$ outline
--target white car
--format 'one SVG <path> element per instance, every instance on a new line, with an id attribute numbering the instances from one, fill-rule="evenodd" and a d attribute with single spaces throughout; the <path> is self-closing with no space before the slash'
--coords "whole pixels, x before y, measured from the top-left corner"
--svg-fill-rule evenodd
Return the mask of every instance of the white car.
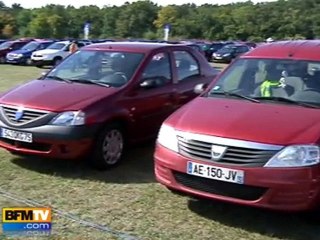
<path id="1" fill-rule="evenodd" d="M 46 65 L 56 65 L 58 64 L 65 58 L 70 54 L 69 48 L 71 44 L 71 41 L 60 41 L 52 44 L 48 47 L 46 49 L 33 52 L 32 57 L 31 55 L 32 64 L 38 67 L 42 67 Z M 82 47 L 86 45 L 86 43 L 82 42 L 78 42 L 78 48 Z"/>

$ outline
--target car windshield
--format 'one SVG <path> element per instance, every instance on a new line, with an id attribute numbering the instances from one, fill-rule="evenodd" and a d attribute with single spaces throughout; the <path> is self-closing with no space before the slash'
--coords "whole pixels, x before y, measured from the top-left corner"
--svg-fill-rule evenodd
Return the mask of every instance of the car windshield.
<path id="1" fill-rule="evenodd" d="M 67 44 L 63 43 L 54 43 L 50 45 L 47 49 L 60 50 L 64 48 Z"/>
<path id="2" fill-rule="evenodd" d="M 217 50 L 222 48 L 224 46 L 222 44 L 218 43 L 213 43 L 215 44 L 211 44 L 210 48 L 213 50 Z"/>
<path id="3" fill-rule="evenodd" d="M 230 53 L 234 51 L 235 49 L 235 47 L 233 46 L 226 46 L 222 48 L 217 51 L 217 53 L 221 53 L 222 54 L 226 53 Z"/>
<path id="4" fill-rule="evenodd" d="M 144 54 L 140 53 L 117 52 L 113 51 L 102 51 L 80 50 L 66 59 L 49 73 L 47 76 L 49 80 L 54 79 L 61 79 L 84 83 L 96 83 L 102 85 L 113 87 L 120 87 L 129 82 L 144 56 Z"/>
<path id="5" fill-rule="evenodd" d="M 0 50 L 9 48 L 12 44 L 12 42 L 10 41 L 6 42 L 5 42 L 1 44 L 0 45 Z"/>
<path id="6" fill-rule="evenodd" d="M 37 49 L 40 43 L 36 42 L 31 42 L 27 44 L 20 49 L 25 50 L 33 51 Z"/>
<path id="7" fill-rule="evenodd" d="M 320 62 L 313 61 L 285 59 L 286 60 L 276 59 L 247 59 L 243 58 L 236 61 L 222 74 L 209 91 L 208 97 L 233 97 L 236 95 L 261 101 L 266 101 L 274 103 L 294 103 L 298 104 L 305 103 L 311 104 L 318 107 L 320 106 Z"/>

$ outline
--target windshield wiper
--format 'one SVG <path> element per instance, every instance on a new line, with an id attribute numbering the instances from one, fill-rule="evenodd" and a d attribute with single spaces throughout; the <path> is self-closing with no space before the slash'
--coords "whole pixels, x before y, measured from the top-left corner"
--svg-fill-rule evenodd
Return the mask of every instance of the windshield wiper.
<path id="1" fill-rule="evenodd" d="M 79 83 L 88 84 L 92 84 L 101 86 L 105 87 L 109 87 L 111 86 L 105 83 L 100 82 L 92 80 L 80 79 L 72 79 L 72 81 Z"/>
<path id="2" fill-rule="evenodd" d="M 73 81 L 69 79 L 62 78 L 57 76 L 45 76 L 45 78 L 51 79 L 59 81 L 67 82 L 68 83 L 72 83 Z"/>
<path id="3" fill-rule="evenodd" d="M 222 95 L 235 97 L 244 99 L 248 100 L 252 102 L 259 103 L 260 101 L 256 99 L 252 98 L 251 97 L 236 93 L 232 92 L 224 91 L 222 92 L 210 92 L 210 95 Z"/>
<path id="4" fill-rule="evenodd" d="M 313 108 L 320 108 L 320 106 L 315 105 L 313 104 L 297 101 L 290 99 L 282 97 L 256 97 L 253 99 L 261 100 L 274 101 L 286 103 L 292 104 L 304 107 Z"/>

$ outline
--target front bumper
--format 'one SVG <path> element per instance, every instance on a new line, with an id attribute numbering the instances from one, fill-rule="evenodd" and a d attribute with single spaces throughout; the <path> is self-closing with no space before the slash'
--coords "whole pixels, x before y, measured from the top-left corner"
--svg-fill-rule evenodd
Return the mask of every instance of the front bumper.
<path id="1" fill-rule="evenodd" d="M 40 66 L 53 65 L 53 60 L 38 60 L 32 59 L 32 65 L 36 66 Z"/>
<path id="2" fill-rule="evenodd" d="M 228 57 L 224 57 L 220 58 L 212 57 L 212 61 L 218 63 L 230 63 L 232 60 L 232 58 Z"/>
<path id="3" fill-rule="evenodd" d="M 0 122 L 0 128 L 4 128 L 17 131 L 31 133 L 33 139 L 32 143 L 17 141 L 0 137 L 0 147 L 1 147 L 15 154 L 28 155 L 33 155 L 51 158 L 66 159 L 76 159 L 86 155 L 91 149 L 95 139 L 95 135 L 98 131 L 99 127 L 98 125 L 82 126 L 59 126 L 47 125 L 30 128 L 14 128 L 7 126 L 2 122 Z"/>
<path id="4" fill-rule="evenodd" d="M 207 164 L 219 167 L 218 165 L 206 162 L 198 161 L 189 159 L 171 151 L 158 144 L 154 155 L 155 161 L 155 173 L 157 181 L 169 188 L 177 190 L 188 194 L 211 199 L 219 200 L 232 203 L 277 210 L 290 211 L 302 211 L 312 209 L 318 206 L 320 202 L 319 192 L 320 184 L 320 173 L 319 166 L 300 168 L 268 168 L 258 167 L 254 168 L 234 166 L 219 166 L 244 171 L 244 184 L 229 183 L 190 175 L 186 173 L 187 166 L 187 162 L 190 161 Z"/>
<path id="5" fill-rule="evenodd" d="M 7 57 L 6 61 L 7 63 L 16 64 L 25 64 L 27 59 L 28 58 L 18 58 L 8 59 Z"/>

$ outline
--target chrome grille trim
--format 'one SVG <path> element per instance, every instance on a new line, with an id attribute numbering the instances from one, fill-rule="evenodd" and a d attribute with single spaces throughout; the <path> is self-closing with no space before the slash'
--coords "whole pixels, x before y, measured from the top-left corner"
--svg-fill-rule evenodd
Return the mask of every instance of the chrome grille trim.
<path id="1" fill-rule="evenodd" d="M 255 164 L 263 164 L 267 162 L 271 157 L 284 147 L 279 145 L 264 144 L 255 142 L 240 140 L 218 137 L 191 133 L 178 131 L 177 135 L 179 150 L 180 154 L 189 158 L 194 159 L 202 160 L 224 164 L 250 165 Z M 212 145 L 215 145 L 227 147 L 227 150 L 219 160 L 213 160 L 211 154 L 212 150 L 211 149 Z"/>
<path id="2" fill-rule="evenodd" d="M 23 107 L 24 113 L 21 119 L 17 120 L 15 120 L 15 114 L 17 110 L 21 108 L 21 106 L 5 105 L 1 105 L 0 107 L 1 113 L 8 122 L 13 125 L 19 126 L 27 124 L 43 118 L 47 116 L 50 112 L 47 111 L 34 109 L 28 108 Z"/>

